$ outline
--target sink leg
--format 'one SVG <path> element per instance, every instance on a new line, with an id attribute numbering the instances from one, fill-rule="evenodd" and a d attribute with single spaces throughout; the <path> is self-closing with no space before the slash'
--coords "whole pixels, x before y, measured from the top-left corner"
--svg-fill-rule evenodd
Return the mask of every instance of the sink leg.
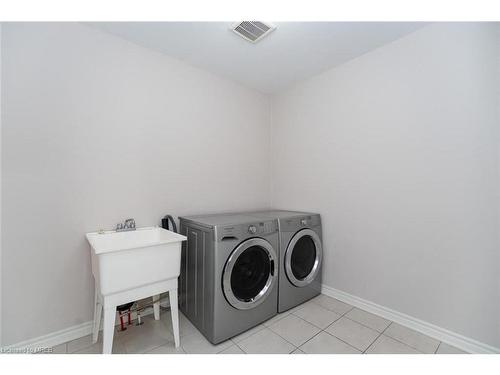
<path id="1" fill-rule="evenodd" d="M 104 306 L 104 314 L 103 337 L 103 354 L 111 354 L 112 352 L 113 339 L 114 333 L 116 313 L 116 306 Z"/>
<path id="2" fill-rule="evenodd" d="M 99 301 L 96 305 L 96 309 L 95 313 L 93 331 L 92 342 L 95 343 L 97 342 L 100 328 L 101 317 L 103 308 L 102 304 Z"/>
<path id="3" fill-rule="evenodd" d="M 154 318 L 155 320 L 159 320 L 160 318 L 160 295 L 157 295 L 153 296 L 153 302 Z"/>
<path id="4" fill-rule="evenodd" d="M 169 296 L 171 312 L 173 332 L 174 334 L 175 347 L 178 348 L 180 345 L 179 332 L 179 328 L 178 305 L 178 296 L 177 289 L 173 289 L 169 291 Z"/>
<path id="5" fill-rule="evenodd" d="M 99 291 L 96 283 L 95 290 L 95 292 L 94 317 L 92 335 L 92 343 L 96 343 L 98 339 L 98 335 L 100 327 L 101 316 L 102 310 L 102 305 L 99 298 Z"/>

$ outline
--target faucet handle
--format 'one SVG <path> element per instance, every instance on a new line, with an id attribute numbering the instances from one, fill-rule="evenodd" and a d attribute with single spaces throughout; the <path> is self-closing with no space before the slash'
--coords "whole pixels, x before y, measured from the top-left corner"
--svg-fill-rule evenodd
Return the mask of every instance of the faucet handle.
<path id="1" fill-rule="evenodd" d="M 132 218 L 128 219 L 127 219 L 122 223 L 118 223 L 116 226 L 116 231 L 123 231 L 130 230 L 134 230 L 136 229 L 135 220 Z"/>
<path id="2" fill-rule="evenodd" d="M 135 228 L 135 220 L 132 218 L 128 219 L 126 219 L 124 225 L 124 227 L 129 228 Z"/>

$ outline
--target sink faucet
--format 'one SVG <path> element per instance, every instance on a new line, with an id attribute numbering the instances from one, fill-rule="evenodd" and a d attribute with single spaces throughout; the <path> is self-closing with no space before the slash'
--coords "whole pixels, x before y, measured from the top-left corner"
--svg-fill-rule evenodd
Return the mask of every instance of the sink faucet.
<path id="1" fill-rule="evenodd" d="M 135 230 L 136 228 L 135 221 L 132 217 L 131 219 L 127 219 L 123 222 L 125 223 L 118 223 L 116 226 L 116 232 L 129 231 Z"/>

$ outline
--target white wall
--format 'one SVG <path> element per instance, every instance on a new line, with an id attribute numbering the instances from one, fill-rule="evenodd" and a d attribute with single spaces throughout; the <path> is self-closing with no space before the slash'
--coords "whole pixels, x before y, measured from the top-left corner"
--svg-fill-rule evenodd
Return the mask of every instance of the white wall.
<path id="1" fill-rule="evenodd" d="M 3 261 L 2 265 L 3 345 L 11 344 L 91 320 L 93 291 L 88 248 L 84 233 L 102 228 L 113 228 L 116 223 L 133 216 L 139 226 L 157 225 L 164 213 L 181 214 L 261 208 L 269 205 L 269 98 L 241 86 L 83 25 L 75 24 L 6 24 L 3 31 L 2 174 Z"/>
<path id="2" fill-rule="evenodd" d="M 274 155 L 272 204 L 277 207 L 320 212 L 323 218 L 325 251 L 324 284 L 495 346 L 500 347 L 499 234 L 499 184 L 498 49 L 500 45 L 496 27 L 490 24 L 434 24 L 309 80 L 273 99 L 272 151 Z"/>
<path id="3" fill-rule="evenodd" d="M 2 196 L 1 192 L 2 184 L 1 166 L 2 146 L 1 138 L 2 132 L 2 104 L 1 106 L 2 100 L 2 73 L 1 75 L 2 69 L 2 24 L 0 21 L 0 273 L 2 269 L 2 245 L 1 241 L 2 235 L 2 219 L 1 215 L 2 209 Z M 2 278 L 0 274 L 0 348 L 2 345 L 2 310 Z"/>

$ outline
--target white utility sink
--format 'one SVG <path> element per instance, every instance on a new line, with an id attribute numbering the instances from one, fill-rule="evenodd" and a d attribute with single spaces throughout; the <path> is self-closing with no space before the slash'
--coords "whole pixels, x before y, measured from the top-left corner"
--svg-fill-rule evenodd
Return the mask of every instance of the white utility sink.
<path id="1" fill-rule="evenodd" d="M 92 249 L 92 271 L 100 290 L 101 294 L 105 295 L 167 279 L 177 278 L 180 273 L 181 242 L 185 240 L 186 236 L 157 227 L 148 227 L 131 231 L 119 232 L 111 231 L 102 233 L 94 232 L 86 235 Z"/>
<path id="2" fill-rule="evenodd" d="M 186 240 L 186 236 L 157 227 L 148 227 L 129 231 L 119 232 L 113 231 L 88 233 L 86 236 L 91 247 L 92 272 L 95 280 L 95 303 L 93 337 L 96 343 L 99 330 L 102 311 L 104 308 L 103 353 L 111 353 L 116 311 L 116 306 L 144 298 L 153 296 L 158 302 L 160 293 L 169 291 L 174 331 L 175 345 L 179 346 L 178 329 L 177 296 L 177 280 L 180 273 L 181 243 Z M 159 302 L 154 303 L 155 318 L 159 320 Z"/>

